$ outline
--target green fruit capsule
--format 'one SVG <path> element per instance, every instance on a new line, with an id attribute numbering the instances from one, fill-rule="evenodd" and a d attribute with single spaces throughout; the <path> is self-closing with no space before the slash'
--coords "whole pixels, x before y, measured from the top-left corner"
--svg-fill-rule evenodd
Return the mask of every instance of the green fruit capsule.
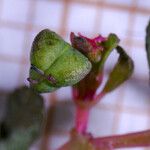
<path id="1" fill-rule="evenodd" d="M 47 29 L 45 29 L 40 32 L 35 38 L 32 47 L 30 57 L 31 64 L 30 71 L 30 76 L 28 79 L 30 82 L 31 87 L 39 92 L 50 92 L 62 87 L 76 84 L 78 82 L 82 79 L 88 74 L 91 69 L 91 64 L 89 60 L 82 54 L 77 50 L 73 48 L 70 44 L 66 42 L 58 35 L 54 32 L 51 31 Z"/>

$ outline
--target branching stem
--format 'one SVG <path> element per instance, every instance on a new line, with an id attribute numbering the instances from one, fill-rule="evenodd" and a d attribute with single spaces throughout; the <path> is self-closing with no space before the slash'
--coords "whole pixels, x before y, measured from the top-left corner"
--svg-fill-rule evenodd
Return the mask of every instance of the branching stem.
<path id="1" fill-rule="evenodd" d="M 104 149 L 109 146 L 110 148 L 111 146 L 111 149 L 121 148 L 134 147 L 139 147 L 150 146 L 150 130 L 146 130 L 148 131 L 136 132 L 138 133 L 132 133 L 121 135 L 112 136 L 99 138 L 94 138 L 90 140 L 93 145 L 94 145 L 100 150 Z"/>

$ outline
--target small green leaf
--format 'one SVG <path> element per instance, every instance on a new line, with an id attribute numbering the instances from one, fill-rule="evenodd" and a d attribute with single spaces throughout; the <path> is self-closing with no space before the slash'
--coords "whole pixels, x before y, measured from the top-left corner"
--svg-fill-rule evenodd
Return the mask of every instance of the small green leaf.
<path id="1" fill-rule="evenodd" d="M 61 87 L 66 86 L 73 85 L 78 82 L 82 79 L 88 74 L 91 69 L 91 64 L 89 60 L 82 54 L 77 50 L 73 48 L 70 44 L 66 42 L 58 35 L 54 32 L 51 31 L 47 29 L 46 29 L 44 30 L 43 30 L 36 36 L 32 46 L 30 58 L 31 64 L 30 72 L 30 76 L 28 79 L 30 82 L 31 87 L 39 92 L 51 92 Z"/>
<path id="2" fill-rule="evenodd" d="M 149 67 L 150 70 L 150 22 L 149 22 L 147 27 L 146 30 L 146 48 L 147 56 Z"/>
<path id="3" fill-rule="evenodd" d="M 116 48 L 119 42 L 119 38 L 114 34 L 110 34 L 108 37 L 108 38 L 105 42 L 104 41 L 102 46 L 104 47 L 104 50 L 102 54 L 101 59 L 99 63 L 99 69 L 101 70 L 103 67 L 106 60 L 114 48 Z"/>
<path id="4" fill-rule="evenodd" d="M 119 54 L 120 55 L 117 63 L 113 69 L 109 76 L 109 78 L 103 90 L 104 93 L 106 93 L 110 92 L 116 88 L 129 78 L 132 74 L 134 67 L 133 61 L 132 60 L 120 46 L 117 46 L 117 51 Z"/>

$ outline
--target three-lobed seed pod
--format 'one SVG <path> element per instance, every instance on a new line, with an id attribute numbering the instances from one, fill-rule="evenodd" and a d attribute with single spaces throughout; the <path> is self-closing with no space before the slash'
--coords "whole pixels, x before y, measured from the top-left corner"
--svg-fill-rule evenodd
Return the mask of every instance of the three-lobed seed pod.
<path id="1" fill-rule="evenodd" d="M 58 35 L 54 32 L 47 29 L 45 29 L 40 32 L 35 38 L 33 42 L 33 43 L 30 56 L 31 65 L 30 72 L 30 76 L 28 79 L 30 82 L 31 87 L 39 92 L 50 92 L 55 90 L 61 87 L 75 84 L 85 77 L 88 74 L 92 67 L 90 61 L 82 54 L 77 50 L 73 48 L 70 44 L 66 42 Z"/>

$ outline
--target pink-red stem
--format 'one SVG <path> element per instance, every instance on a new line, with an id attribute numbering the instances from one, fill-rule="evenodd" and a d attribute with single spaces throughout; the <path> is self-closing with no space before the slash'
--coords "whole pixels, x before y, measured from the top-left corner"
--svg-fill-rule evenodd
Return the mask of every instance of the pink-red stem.
<path id="1" fill-rule="evenodd" d="M 83 134 L 86 133 L 88 121 L 89 115 L 89 109 L 87 108 L 83 108 L 79 106 L 76 106 L 76 127 L 75 125 L 76 130 L 79 134 Z"/>
<path id="2" fill-rule="evenodd" d="M 111 150 L 115 148 L 120 148 L 135 147 L 139 147 L 150 146 L 150 130 L 148 130 L 146 131 L 134 133 L 132 133 L 121 135 L 112 136 L 99 138 L 95 138 L 91 139 L 91 143 L 94 145 L 100 150 L 110 149 Z"/>

